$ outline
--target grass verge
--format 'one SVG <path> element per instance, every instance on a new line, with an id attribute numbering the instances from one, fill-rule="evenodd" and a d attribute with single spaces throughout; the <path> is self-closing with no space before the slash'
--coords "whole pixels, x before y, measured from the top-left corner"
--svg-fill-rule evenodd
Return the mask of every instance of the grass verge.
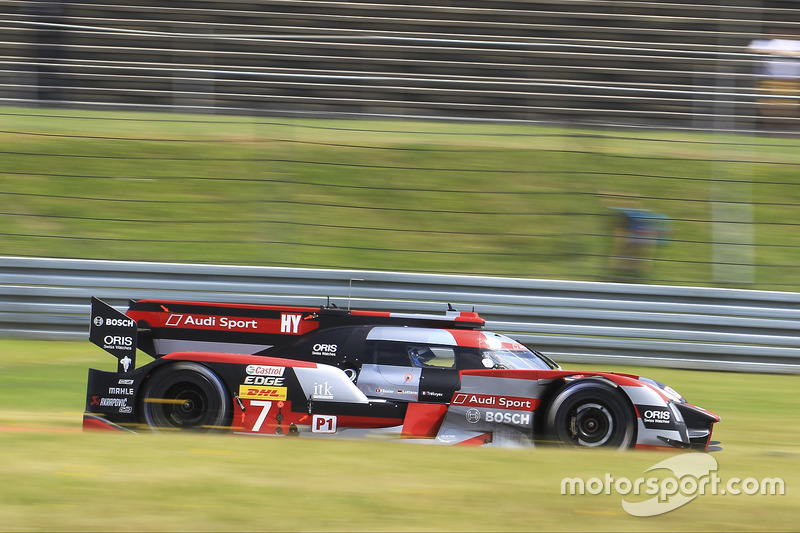
<path id="1" fill-rule="evenodd" d="M 638 531 L 655 528 L 670 531 L 786 531 L 796 529 L 797 490 L 800 485 L 800 423 L 796 407 L 797 376 L 776 376 L 626 367 L 604 368 L 643 374 L 670 384 L 693 402 L 720 414 L 723 420 L 714 433 L 725 449 L 714 454 L 721 479 L 782 477 L 786 495 L 702 495 L 681 508 L 655 518 L 636 518 L 622 510 L 620 494 L 561 495 L 561 482 L 566 477 L 643 477 L 647 469 L 673 454 L 645 452 L 591 452 L 556 449 L 472 449 L 370 441 L 330 441 L 177 434 L 96 434 L 79 432 L 87 367 L 113 368 L 111 357 L 88 343 L 0 340 L 0 471 L 0 531 Z"/>
<path id="2" fill-rule="evenodd" d="M 167 114 L 0 108 L 2 118 L 0 172 L 0 244 L 5 254 L 118 260 L 248 264 L 483 274 L 566 279 L 614 279 L 614 207 L 642 207 L 671 217 L 674 231 L 668 244 L 647 252 L 655 261 L 640 261 L 637 274 L 654 281 L 686 284 L 797 289 L 793 258 L 800 241 L 796 230 L 800 188 L 795 178 L 799 140 L 684 132 L 635 132 L 513 124 L 465 124 L 404 121 L 281 119 Z"/>

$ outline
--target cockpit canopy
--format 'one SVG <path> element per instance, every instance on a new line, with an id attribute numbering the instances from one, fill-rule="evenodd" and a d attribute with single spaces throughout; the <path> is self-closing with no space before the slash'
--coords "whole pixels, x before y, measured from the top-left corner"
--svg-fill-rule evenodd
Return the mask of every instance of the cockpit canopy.
<path id="1" fill-rule="evenodd" d="M 460 370 L 489 368 L 494 369 L 547 370 L 558 368 L 556 364 L 541 354 L 531 351 L 525 346 L 504 335 L 480 331 L 455 331 L 438 329 L 387 327 L 374 327 L 367 336 L 367 341 L 377 341 L 377 347 L 373 354 L 374 359 L 368 362 L 380 365 L 407 366 L 426 368 L 452 368 Z"/>

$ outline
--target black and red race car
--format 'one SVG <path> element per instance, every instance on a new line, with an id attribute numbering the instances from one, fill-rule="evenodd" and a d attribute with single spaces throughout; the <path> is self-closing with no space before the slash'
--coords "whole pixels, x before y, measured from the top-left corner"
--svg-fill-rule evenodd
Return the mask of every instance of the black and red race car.
<path id="1" fill-rule="evenodd" d="M 687 402 L 671 388 L 648 378 L 616 373 L 564 371 L 550 359 L 504 335 L 483 330 L 484 321 L 477 313 L 449 310 L 441 315 L 395 313 L 343 309 L 333 306 L 303 307 L 150 300 L 132 300 L 125 315 L 98 299 L 93 299 L 90 339 L 118 358 L 117 372 L 89 370 L 84 429 L 224 431 L 244 434 L 343 437 L 379 435 L 444 444 L 481 445 L 536 445 L 548 443 L 585 447 L 710 449 L 712 429 L 720 417 Z M 136 368 L 137 348 L 155 360 Z"/>

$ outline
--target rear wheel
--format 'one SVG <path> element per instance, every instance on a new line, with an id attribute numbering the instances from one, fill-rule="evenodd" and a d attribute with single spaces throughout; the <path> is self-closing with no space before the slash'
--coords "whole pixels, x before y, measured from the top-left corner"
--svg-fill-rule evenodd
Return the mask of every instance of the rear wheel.
<path id="1" fill-rule="evenodd" d="M 229 428 L 231 415 L 231 402 L 224 385 L 218 376 L 205 366 L 191 362 L 179 362 L 161 368 L 153 374 L 145 386 L 143 410 L 145 423 L 153 429 L 171 429 L 205 431 L 217 431 Z"/>
<path id="2" fill-rule="evenodd" d="M 635 417 L 630 406 L 620 392 L 608 385 L 595 381 L 581 381 L 568 385 L 557 393 L 547 412 L 547 429 L 549 438 L 567 446 L 586 447 L 603 447 L 623 449 L 631 447 L 635 440 Z"/>

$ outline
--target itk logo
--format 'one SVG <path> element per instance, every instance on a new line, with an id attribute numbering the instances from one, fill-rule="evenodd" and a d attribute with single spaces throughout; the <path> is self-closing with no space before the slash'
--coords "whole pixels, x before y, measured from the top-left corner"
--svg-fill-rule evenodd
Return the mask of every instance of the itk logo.
<path id="1" fill-rule="evenodd" d="M 653 517 L 678 509 L 690 503 L 699 496 L 712 495 L 785 495 L 785 481 L 780 478 L 764 478 L 760 480 L 750 477 L 746 478 L 732 477 L 726 480 L 722 479 L 717 472 L 718 464 L 714 457 L 705 453 L 687 453 L 668 458 L 655 464 L 644 472 L 650 476 L 633 479 L 623 477 L 615 478 L 611 473 L 605 473 L 603 477 L 594 477 L 586 479 L 576 477 L 561 479 L 561 494 L 574 496 L 619 494 L 622 498 L 621 504 L 623 509 L 631 515 L 639 517 Z"/>
<path id="2" fill-rule="evenodd" d="M 333 399 L 333 387 L 327 382 L 320 383 L 314 382 L 314 388 L 313 397 L 321 399 Z"/>

